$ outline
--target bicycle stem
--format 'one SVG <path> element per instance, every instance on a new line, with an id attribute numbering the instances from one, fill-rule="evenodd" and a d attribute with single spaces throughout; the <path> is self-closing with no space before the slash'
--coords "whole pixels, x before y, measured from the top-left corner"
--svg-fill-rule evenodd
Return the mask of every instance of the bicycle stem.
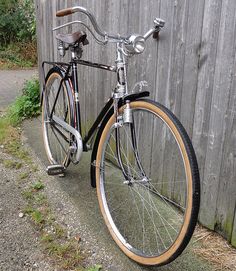
<path id="1" fill-rule="evenodd" d="M 127 79 L 127 65 L 125 56 L 123 48 L 123 43 L 119 42 L 116 45 L 116 61 L 115 59 L 116 66 L 117 80 L 117 84 L 113 95 L 114 99 L 118 98 L 118 99 L 123 97 L 124 95 L 128 94 Z"/>

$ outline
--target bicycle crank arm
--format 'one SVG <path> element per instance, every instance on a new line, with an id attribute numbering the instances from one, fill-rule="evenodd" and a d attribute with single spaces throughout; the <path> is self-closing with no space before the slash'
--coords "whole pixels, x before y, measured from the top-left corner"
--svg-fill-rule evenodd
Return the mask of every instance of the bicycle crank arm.
<path id="1" fill-rule="evenodd" d="M 79 162 L 82 154 L 83 148 L 82 138 L 79 132 L 75 129 L 60 118 L 54 115 L 53 114 L 52 119 L 57 125 L 58 125 L 68 132 L 72 134 L 75 138 L 77 145 L 76 151 L 75 149 L 73 153 L 74 162 L 77 163 Z"/>

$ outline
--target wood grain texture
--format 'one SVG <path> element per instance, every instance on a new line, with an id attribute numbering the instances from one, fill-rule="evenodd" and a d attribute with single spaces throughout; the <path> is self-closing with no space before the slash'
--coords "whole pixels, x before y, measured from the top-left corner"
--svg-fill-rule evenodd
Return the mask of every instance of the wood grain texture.
<path id="1" fill-rule="evenodd" d="M 223 235 L 230 236 L 234 218 L 234 210 L 236 199 L 236 185 L 235 181 L 236 173 L 232 166 L 236 166 L 232 158 L 235 154 L 236 142 L 234 138 L 235 128 L 232 123 L 235 122 L 235 114 L 228 114 L 235 109 L 235 105 L 231 102 L 235 100 L 235 89 L 232 85 L 235 72 L 235 63 L 236 35 L 234 34 L 236 30 L 236 16 L 235 12 L 236 8 L 236 2 L 232 0 L 223 2 L 218 46 L 214 82 L 214 90 L 212 98 L 211 115 L 209 126 L 209 132 L 211 139 L 208 145 L 206 155 L 206 161 L 212 161 L 209 167 L 206 167 L 206 176 L 212 175 L 216 175 L 216 184 L 211 191 L 214 194 L 219 195 L 214 200 L 212 207 L 215 206 L 216 210 L 215 225 L 220 231 L 222 229 Z M 214 159 L 217 157 L 221 157 L 223 159 Z M 231 149 L 229 150 L 228 145 Z"/>
<path id="2" fill-rule="evenodd" d="M 217 187 L 216 174 L 213 172 L 212 176 L 208 171 L 211 164 L 206 159 L 206 150 L 211 143 L 210 140 L 209 128 L 211 113 L 212 98 L 214 87 L 214 80 L 216 64 L 217 51 L 217 47 L 219 35 L 222 1 L 206 0 L 205 5 L 203 21 L 202 36 L 200 53 L 201 57 L 203 56 L 207 59 L 198 72 L 198 81 L 196 97 L 194 120 L 193 138 L 193 142 L 196 148 L 200 171 L 200 175 L 202 179 L 201 188 L 201 206 L 200 221 L 205 225 L 214 230 L 214 219 L 212 219 L 215 213 L 211 211 L 215 206 L 215 198 L 218 196 L 213 192 L 216 185 Z"/>
<path id="3" fill-rule="evenodd" d="M 138 82 L 144 80 L 148 82 L 151 97 L 168 107 L 177 115 L 185 127 L 191 138 L 197 155 L 201 178 L 202 196 L 199 220 L 204 225 L 221 233 L 236 247 L 236 99 L 236 0 L 230 0 L 221 1 L 215 0 L 148 0 L 80 0 L 79 5 L 84 6 L 94 13 L 101 28 L 110 33 L 125 35 L 136 33 L 144 34 L 152 25 L 154 17 L 160 17 L 166 20 L 166 25 L 160 36 L 159 42 L 150 38 L 147 42 L 147 48 L 143 55 L 133 57 L 130 61 L 128 70 L 129 74 L 129 91 Z M 56 10 L 78 5 L 78 1 L 74 0 L 59 1 L 35 1 L 36 6 L 39 65 L 44 60 L 62 60 L 57 51 L 57 42 L 51 28 L 74 19 L 78 19 L 88 23 L 88 19 L 82 14 L 75 14 L 61 18 L 55 18 Z M 92 122 L 108 98 L 116 83 L 116 75 L 106 72 L 82 66 L 79 69 L 79 83 L 81 107 L 82 111 L 81 116 L 84 123 L 88 124 Z M 84 59 L 114 65 L 115 55 L 115 45 L 103 46 L 96 44 L 91 35 L 86 30 L 90 44 L 84 47 Z M 153 155 L 150 167 L 154 167 L 156 157 L 155 150 L 159 150 L 158 156 L 164 164 L 167 152 L 171 152 L 166 145 L 161 147 L 155 146 L 153 150 Z M 149 135 L 153 134 L 152 142 L 156 142 L 154 138 L 162 133 L 157 127 L 150 127 L 148 131 Z M 178 162 L 173 158 L 173 172 L 164 173 L 164 165 L 161 173 L 171 177 L 178 166 Z M 85 28 L 76 25 L 58 32 L 65 33 Z M 68 55 L 63 59 L 69 61 Z"/>

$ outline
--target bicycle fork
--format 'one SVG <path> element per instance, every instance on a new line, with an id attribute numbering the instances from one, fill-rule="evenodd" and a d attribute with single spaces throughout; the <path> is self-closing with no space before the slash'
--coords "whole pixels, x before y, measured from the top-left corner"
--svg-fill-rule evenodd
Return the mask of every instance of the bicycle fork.
<path id="1" fill-rule="evenodd" d="M 122 153 L 121 149 L 122 149 L 120 142 L 120 129 L 125 125 L 129 126 L 129 129 L 131 137 L 130 140 L 131 146 L 132 152 L 133 150 L 135 160 L 134 163 L 136 163 L 139 170 L 141 174 L 143 180 L 146 179 L 146 175 L 141 162 L 140 159 L 137 146 L 137 140 L 135 126 L 133 114 L 132 110 L 130 107 L 130 101 L 126 101 L 126 104 L 124 108 L 123 114 L 120 115 L 118 109 L 118 102 L 115 98 L 114 101 L 114 112 L 116 120 L 115 127 L 115 132 L 116 150 L 118 163 L 121 169 L 127 184 L 130 185 L 134 182 L 132 174 L 132 172 L 129 172 L 129 164 L 125 165 L 122 158 Z M 128 133 L 127 136 L 129 136 Z M 127 163 L 129 163 L 128 160 Z"/>

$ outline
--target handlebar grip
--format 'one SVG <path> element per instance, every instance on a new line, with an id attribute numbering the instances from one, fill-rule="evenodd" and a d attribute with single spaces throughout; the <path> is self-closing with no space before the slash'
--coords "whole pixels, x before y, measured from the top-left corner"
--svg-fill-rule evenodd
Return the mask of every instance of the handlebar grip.
<path id="1" fill-rule="evenodd" d="M 61 17 L 69 15 L 75 12 L 73 10 L 72 8 L 65 8 L 67 9 L 63 9 L 56 12 L 56 16 L 59 17 Z"/>

